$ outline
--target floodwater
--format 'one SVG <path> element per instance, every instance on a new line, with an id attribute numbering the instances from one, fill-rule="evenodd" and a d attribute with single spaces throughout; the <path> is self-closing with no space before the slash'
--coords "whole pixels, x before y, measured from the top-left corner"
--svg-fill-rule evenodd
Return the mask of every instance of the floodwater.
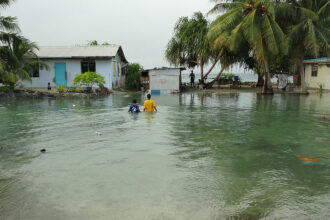
<path id="1" fill-rule="evenodd" d="M 0 100 L 0 219 L 9 220 L 25 219 L 29 220 L 82 219 L 330 219 L 330 122 L 319 119 L 324 116 L 330 116 L 330 94 L 302 96 L 286 95 L 262 96 L 252 93 L 199 94 L 194 92 L 180 95 L 153 97 L 158 106 L 159 112 L 155 114 L 143 113 L 134 116 L 126 112 L 133 97 L 143 103 L 144 95 L 112 95 L 108 98 L 93 100 L 66 100 L 62 99 L 20 100 L 13 101 Z M 317 162 L 305 162 L 296 158 L 318 158 Z M 46 153 L 39 153 L 45 147 Z"/>

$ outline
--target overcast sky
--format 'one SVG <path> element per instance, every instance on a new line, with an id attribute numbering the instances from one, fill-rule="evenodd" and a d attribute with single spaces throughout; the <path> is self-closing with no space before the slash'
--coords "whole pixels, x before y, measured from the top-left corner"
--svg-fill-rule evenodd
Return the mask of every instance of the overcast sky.
<path id="1" fill-rule="evenodd" d="M 146 68 L 168 66 L 164 58 L 164 53 L 165 47 L 173 32 L 174 25 L 180 16 L 191 16 L 194 12 L 199 11 L 206 13 L 212 6 L 211 0 L 92 0 L 17 0 L 8 9 L 2 10 L 1 14 L 9 15 L 17 17 L 24 36 L 35 42 L 40 46 L 48 46 L 85 44 L 90 40 L 96 40 L 101 43 L 104 42 L 121 45 L 129 62 L 137 62 L 141 64 Z"/>

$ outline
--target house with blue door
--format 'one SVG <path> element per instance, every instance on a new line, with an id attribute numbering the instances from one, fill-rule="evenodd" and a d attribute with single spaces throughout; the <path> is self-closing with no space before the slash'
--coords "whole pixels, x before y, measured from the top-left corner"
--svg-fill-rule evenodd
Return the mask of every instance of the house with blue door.
<path id="1" fill-rule="evenodd" d="M 39 47 L 39 50 L 35 52 L 41 60 L 49 66 L 48 70 L 42 66 L 36 71 L 31 74 L 31 81 L 24 81 L 20 82 L 21 86 L 28 88 L 47 88 L 48 83 L 50 83 L 52 87 L 59 86 L 63 84 L 67 87 L 72 86 L 74 77 L 78 74 L 90 71 L 95 72 L 103 76 L 106 82 L 104 86 L 110 89 L 115 88 L 123 87 L 125 83 L 125 68 L 128 64 L 121 46 L 117 45 L 88 46 L 45 46 Z"/>

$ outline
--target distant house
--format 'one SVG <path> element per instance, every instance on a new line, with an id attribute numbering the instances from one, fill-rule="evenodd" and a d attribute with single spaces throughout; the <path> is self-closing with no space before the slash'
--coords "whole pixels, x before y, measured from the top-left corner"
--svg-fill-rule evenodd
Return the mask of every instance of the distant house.
<path id="1" fill-rule="evenodd" d="M 320 58 L 316 59 L 304 60 L 305 72 L 305 77 L 306 87 L 309 88 L 314 89 L 319 88 L 322 83 L 324 89 L 330 90 L 330 58 Z"/>
<path id="2" fill-rule="evenodd" d="M 167 94 L 180 91 L 181 75 L 181 71 L 186 69 L 184 68 L 169 68 L 164 67 L 160 68 L 156 68 L 147 70 L 144 70 L 141 74 L 142 83 L 146 89 L 150 89 L 152 94 Z"/>
<path id="3" fill-rule="evenodd" d="M 24 87 L 35 88 L 46 88 L 49 81 L 52 87 L 59 86 L 63 84 L 67 87 L 72 86 L 74 77 L 78 74 L 90 71 L 95 72 L 103 76 L 106 82 L 104 86 L 110 89 L 123 86 L 125 83 L 125 73 L 124 69 L 128 62 L 125 57 L 121 46 L 117 45 L 108 45 L 104 46 L 47 46 L 41 47 L 36 52 L 39 58 L 49 66 L 49 71 L 42 67 L 37 71 L 31 74 L 32 82 L 25 81 L 21 82 Z"/>

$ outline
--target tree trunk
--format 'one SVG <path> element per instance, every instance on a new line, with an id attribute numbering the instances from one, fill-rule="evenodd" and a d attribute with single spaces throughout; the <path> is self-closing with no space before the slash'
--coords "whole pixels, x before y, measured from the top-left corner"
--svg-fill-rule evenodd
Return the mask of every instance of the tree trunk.
<path id="1" fill-rule="evenodd" d="M 265 77 L 264 84 L 262 92 L 262 94 L 273 94 L 273 90 L 272 85 L 269 74 L 269 69 L 268 62 L 266 59 L 264 63 L 265 67 Z"/>
<path id="2" fill-rule="evenodd" d="M 307 93 L 306 87 L 305 84 L 305 79 L 304 68 L 303 61 L 304 57 L 302 56 L 300 59 L 299 67 L 299 71 L 301 79 L 301 93 Z"/>
<path id="3" fill-rule="evenodd" d="M 258 80 L 256 86 L 257 87 L 261 88 L 264 84 L 264 79 L 262 74 L 258 71 Z"/>
<path id="4" fill-rule="evenodd" d="M 201 78 L 201 83 L 204 83 L 203 79 L 204 81 L 204 70 L 203 66 L 204 68 L 204 63 L 202 62 L 200 62 Z"/>
<path id="5" fill-rule="evenodd" d="M 222 67 L 220 70 L 220 71 L 216 77 L 214 78 L 216 79 L 214 79 L 210 82 L 206 84 L 205 84 L 204 88 L 212 88 L 214 83 L 218 81 L 221 75 L 225 69 L 225 67 Z"/>
<path id="6" fill-rule="evenodd" d="M 207 77 L 211 72 L 217 63 L 218 61 L 217 59 L 210 68 L 206 74 L 205 73 L 204 79 L 207 79 Z"/>

